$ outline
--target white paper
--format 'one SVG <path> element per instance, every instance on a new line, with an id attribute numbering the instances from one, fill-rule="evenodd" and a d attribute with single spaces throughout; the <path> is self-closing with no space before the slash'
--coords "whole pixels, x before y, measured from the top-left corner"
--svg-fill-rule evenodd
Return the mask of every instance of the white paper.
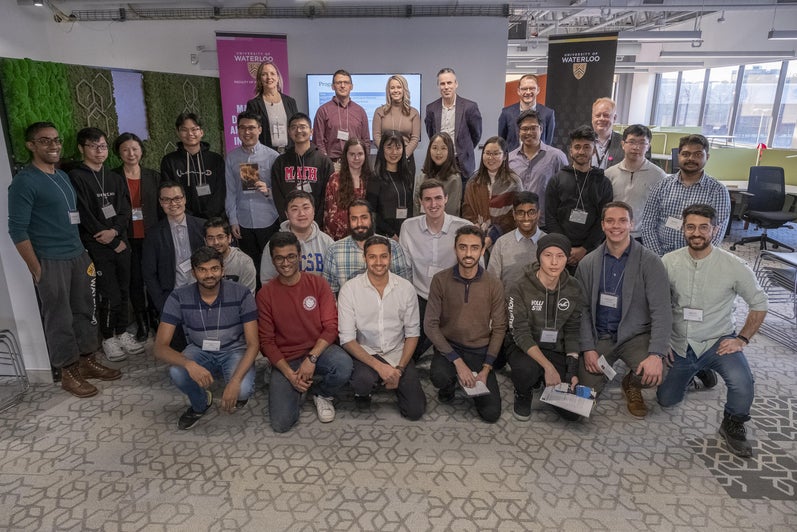
<path id="1" fill-rule="evenodd" d="M 476 380 L 475 387 L 469 388 L 462 386 L 463 389 L 469 397 L 475 397 L 489 394 L 490 392 L 485 383 L 479 380 Z M 474 377 L 477 376 L 477 372 L 473 372 Z"/>
<path id="2" fill-rule="evenodd" d="M 541 398 L 542 401 L 549 404 L 569 411 L 588 418 L 594 405 L 594 399 L 588 399 L 569 393 L 565 393 L 557 391 L 554 386 L 544 388 Z"/>
<path id="3" fill-rule="evenodd" d="M 605 375 L 609 381 L 613 380 L 617 373 L 607 361 L 604 356 L 600 356 L 597 362 L 600 368 Z"/>

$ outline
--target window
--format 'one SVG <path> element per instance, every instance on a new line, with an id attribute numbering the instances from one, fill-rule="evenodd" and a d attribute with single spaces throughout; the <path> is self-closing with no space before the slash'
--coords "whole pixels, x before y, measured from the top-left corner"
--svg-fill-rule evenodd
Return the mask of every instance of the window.
<path id="1" fill-rule="evenodd" d="M 736 81 L 738 72 L 738 66 L 711 68 L 703 117 L 703 135 L 728 135 L 730 130 L 730 124 L 735 96 Z"/>
<path id="2" fill-rule="evenodd" d="M 657 125 L 670 126 L 672 123 L 676 94 L 678 77 L 678 72 L 668 72 L 660 75 L 658 80 L 657 89 L 657 94 L 652 123 Z"/>
<path id="3" fill-rule="evenodd" d="M 705 70 L 700 70 L 682 71 L 678 100 L 678 107 L 674 125 L 679 126 L 695 126 L 699 125 L 700 111 L 705 75 Z"/>
<path id="4" fill-rule="evenodd" d="M 797 60 L 789 61 L 781 102 L 778 109 L 777 118 L 772 147 L 778 148 L 797 149 Z"/>
<path id="5" fill-rule="evenodd" d="M 736 123 L 734 129 L 735 143 L 755 146 L 759 143 L 765 143 L 768 136 L 782 62 L 771 62 L 761 64 L 749 65 L 745 67 L 740 91 Z"/>

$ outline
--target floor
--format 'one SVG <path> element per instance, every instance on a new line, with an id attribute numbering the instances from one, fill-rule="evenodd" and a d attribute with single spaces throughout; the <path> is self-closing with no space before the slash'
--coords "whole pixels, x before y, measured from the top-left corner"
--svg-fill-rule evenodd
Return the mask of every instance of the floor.
<path id="1" fill-rule="evenodd" d="M 283 435 L 273 434 L 267 423 L 264 360 L 259 361 L 257 395 L 244 409 L 229 416 L 215 409 L 191 431 L 176 431 L 176 420 L 187 404 L 168 380 L 166 368 L 147 355 L 118 364 L 125 376 L 115 383 L 100 383 L 101 394 L 83 401 L 68 396 L 54 385 L 34 385 L 18 405 L 0 413 L 0 530 L 49 530 L 413 530 L 755 530 L 792 531 L 797 529 L 797 353 L 759 334 L 746 351 L 758 384 L 749 432 L 755 443 L 755 458 L 744 460 L 728 453 L 717 434 L 725 391 L 722 381 L 715 389 L 691 391 L 683 405 L 665 410 L 654 403 L 652 390 L 644 392 L 652 411 L 644 421 L 629 416 L 618 384 L 624 369 L 607 388 L 588 421 L 566 422 L 535 399 L 532 420 L 523 424 L 511 417 L 512 387 L 505 369 L 499 375 L 505 409 L 499 422 L 491 426 L 477 421 L 474 409 L 464 397 L 440 405 L 428 380 L 428 361 L 421 368 L 430 407 L 421 422 L 407 422 L 399 416 L 390 393 L 377 394 L 371 412 L 356 412 L 350 394 L 338 402 L 338 418 L 331 424 L 320 424 L 309 401 L 295 430 Z M 797 242 L 794 232 L 783 229 L 772 233 L 785 240 Z M 752 260 L 755 244 L 736 252 Z M 781 331 L 795 325 L 776 323 Z"/>

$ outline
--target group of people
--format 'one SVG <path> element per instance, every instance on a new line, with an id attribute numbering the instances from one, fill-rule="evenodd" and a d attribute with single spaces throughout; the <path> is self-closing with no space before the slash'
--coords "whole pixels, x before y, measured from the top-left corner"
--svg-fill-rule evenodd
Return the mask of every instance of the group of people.
<path id="1" fill-rule="evenodd" d="M 144 145 L 134 133 L 122 133 L 111 145 L 124 164 L 113 171 L 104 166 L 110 145 L 105 132 L 89 126 L 76 134 L 82 161 L 66 173 L 60 170 L 61 140 L 53 123 L 33 123 L 24 134 L 33 162 L 15 176 L 9 191 L 9 231 L 37 286 L 52 366 L 60 371 L 62 388 L 81 398 L 99 392 L 87 379 L 116 380 L 122 374 L 98 360 L 99 346 L 111 362 L 143 351 L 149 327 L 157 325 L 153 354 L 170 365 L 170 377 L 191 403 L 178 420 L 179 429 L 190 429 L 211 408 L 213 379 L 224 379 L 221 408 L 229 413 L 244 406 L 255 391 L 254 363 L 259 352 L 271 362 L 268 408 L 272 430 L 284 433 L 297 423 L 303 398 L 312 397 L 321 423 L 335 419 L 334 396 L 350 384 L 358 408 L 369 409 L 376 389 L 395 390 L 400 415 L 415 421 L 423 416 L 427 402 L 415 363 L 432 347 L 430 378 L 442 403 L 453 401 L 459 388 L 484 390 L 473 398 L 479 417 L 493 423 L 502 415 L 496 369 L 508 363 L 515 392 L 513 415 L 521 421 L 530 419 L 533 390 L 540 386 L 585 384 L 600 393 L 620 358 L 629 367 L 621 386 L 631 415 L 646 416 L 642 388 L 658 386 L 657 399 L 664 407 L 679 403 L 694 377 L 710 388 L 721 374 L 729 389 L 721 431 L 733 453 L 752 455 L 744 430 L 753 396 L 753 378 L 742 351 L 763 321 L 768 302 L 749 267 L 718 247 L 730 216 L 728 191 L 704 170 L 710 146 L 700 134 L 681 138 L 678 172 L 668 176 L 646 158 L 652 132 L 639 124 L 614 133 L 615 103 L 605 97 L 594 102 L 592 123 L 570 131 L 567 155 L 552 145 L 554 112 L 535 101 L 540 86 L 533 74 L 520 78 L 519 103 L 502 110 L 498 135 L 486 140 L 477 169 L 473 153 L 482 136 L 478 104 L 458 96 L 455 71 L 445 68 L 437 75 L 441 98 L 428 105 L 424 122 L 430 143 L 417 180 L 414 154 L 420 139 L 420 114 L 411 107 L 406 79 L 396 74 L 387 81 L 385 105 L 374 115 L 375 166 L 369 167 L 370 136 L 364 110 L 350 99 L 352 77 L 341 69 L 332 76 L 335 96 L 310 119 L 283 90 L 277 66 L 264 62 L 258 70 L 256 94 L 236 120 L 241 145 L 222 157 L 204 143 L 201 119 L 187 112 L 177 118 L 178 149 L 162 158 L 160 173 L 140 166 Z M 731 315 L 736 294 L 750 306 L 746 322 L 737 334 Z M 128 304 L 135 310 L 137 333 L 129 334 Z"/>

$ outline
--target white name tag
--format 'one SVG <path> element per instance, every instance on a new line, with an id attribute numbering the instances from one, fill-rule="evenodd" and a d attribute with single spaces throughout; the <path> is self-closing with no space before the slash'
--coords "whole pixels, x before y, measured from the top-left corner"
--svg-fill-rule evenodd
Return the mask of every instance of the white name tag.
<path id="1" fill-rule="evenodd" d="M 132 221 L 138 221 L 143 220 L 143 213 L 141 208 L 133 208 L 132 211 L 131 218 L 132 216 Z"/>
<path id="2" fill-rule="evenodd" d="M 191 269 L 191 263 L 190 259 L 186 259 L 186 260 L 179 264 L 178 268 L 181 273 L 188 273 Z"/>
<path id="3" fill-rule="evenodd" d="M 349 140 L 349 133 L 348 131 L 338 130 L 337 135 L 337 139 L 340 140 L 345 141 Z"/>
<path id="4" fill-rule="evenodd" d="M 406 208 L 397 208 L 396 211 L 396 219 L 406 219 L 408 214 L 408 209 Z"/>
<path id="5" fill-rule="evenodd" d="M 306 182 L 302 184 L 301 189 L 302 190 L 305 192 L 310 193 L 312 193 L 312 187 L 310 183 L 308 182 Z"/>
<path id="6" fill-rule="evenodd" d="M 608 362 L 603 355 L 599 357 L 597 363 L 601 370 L 608 379 L 610 381 L 616 376 L 616 372 Z"/>
<path id="7" fill-rule="evenodd" d="M 220 340 L 205 339 L 203 340 L 202 351 L 208 351 L 215 352 L 220 350 Z"/>
<path id="8" fill-rule="evenodd" d="M 70 219 L 70 224 L 75 225 L 80 223 L 80 217 L 79 212 L 75 211 L 68 211 L 69 221 Z"/>
<path id="9" fill-rule="evenodd" d="M 684 320 L 689 321 L 703 322 L 703 313 L 702 309 L 698 309 L 688 308 L 684 307 L 683 312 Z"/>
<path id="10" fill-rule="evenodd" d="M 683 219 L 671 216 L 668 216 L 665 225 L 668 228 L 680 231 L 682 227 L 682 220 Z"/>
<path id="11" fill-rule="evenodd" d="M 211 194 L 210 186 L 207 184 L 203 184 L 205 185 L 197 185 L 196 187 L 197 195 L 201 197 L 202 196 L 206 196 Z"/>
<path id="12" fill-rule="evenodd" d="M 114 206 L 109 204 L 110 205 L 107 205 L 103 206 L 101 210 L 105 218 L 108 219 L 113 217 L 117 214 L 116 213 Z"/>
<path id="13" fill-rule="evenodd" d="M 601 292 L 599 298 L 599 304 L 602 306 L 612 308 L 618 308 L 618 296 L 610 294 Z"/>
<path id="14" fill-rule="evenodd" d="M 555 329 L 543 329 L 540 338 L 540 342 L 549 343 L 556 343 L 558 336 L 558 331 Z"/>
<path id="15" fill-rule="evenodd" d="M 586 211 L 578 209 L 573 209 L 570 214 L 569 221 L 575 223 L 582 224 L 586 224 L 588 215 Z"/>

